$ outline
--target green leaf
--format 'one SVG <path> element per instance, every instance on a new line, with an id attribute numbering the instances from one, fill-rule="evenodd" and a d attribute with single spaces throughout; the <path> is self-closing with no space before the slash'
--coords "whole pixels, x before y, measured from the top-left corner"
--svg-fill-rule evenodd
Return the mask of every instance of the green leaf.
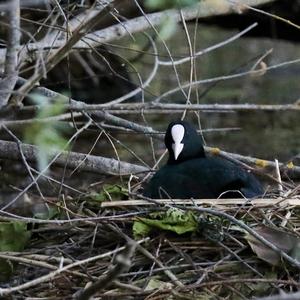
<path id="1" fill-rule="evenodd" d="M 168 16 L 167 16 L 163 18 L 159 32 L 159 34 L 160 38 L 166 41 L 167 40 L 171 38 L 175 33 L 177 29 L 177 22 L 172 18 Z"/>
<path id="2" fill-rule="evenodd" d="M 50 207 L 46 210 L 34 214 L 34 218 L 46 220 L 54 219 L 53 218 L 59 215 L 59 209 L 55 206 L 51 206 L 53 207 Z"/>
<path id="3" fill-rule="evenodd" d="M 27 224 L 23 222 L 17 221 L 13 221 L 15 222 L 0 222 L 0 251 L 22 251 L 30 237 L 30 231 L 27 230 Z"/>
<path id="4" fill-rule="evenodd" d="M 25 131 L 24 137 L 24 141 L 28 143 L 36 145 L 39 147 L 38 158 L 38 162 L 39 170 L 45 169 L 51 156 L 56 151 L 67 150 L 66 145 L 67 141 L 64 137 L 63 134 L 67 132 L 67 127 L 60 124 L 56 120 L 50 121 L 45 122 L 36 122 L 27 127 Z M 55 102 L 53 101 L 50 103 L 49 99 L 41 95 L 31 94 L 30 96 L 33 101 L 41 106 L 41 107 L 37 114 L 36 119 L 43 119 L 55 116 L 64 113 L 64 103 L 58 98 Z"/>
<path id="5" fill-rule="evenodd" d="M 99 202 L 107 201 L 112 200 L 121 200 L 127 197 L 128 197 L 128 190 L 122 186 L 117 184 L 115 185 L 111 185 L 108 184 L 104 185 L 101 192 L 99 193 L 92 193 L 87 196 L 90 199 Z"/>
<path id="6" fill-rule="evenodd" d="M 140 220 L 135 220 L 133 224 L 133 235 L 135 239 L 138 239 L 149 235 L 152 229 L 151 226 L 150 226 L 146 224 Z"/>
<path id="7" fill-rule="evenodd" d="M 145 288 L 145 292 L 146 291 L 157 289 L 171 289 L 173 286 L 173 284 L 169 282 L 166 282 L 159 280 L 155 278 L 151 278 Z"/>
<path id="8" fill-rule="evenodd" d="M 139 218 L 134 222 L 133 227 L 133 232 L 135 237 L 148 235 L 152 229 L 156 228 L 157 229 L 168 230 L 180 235 L 189 232 L 195 232 L 198 227 L 198 223 L 196 217 L 193 212 L 189 211 L 182 211 L 178 209 L 170 209 L 166 212 L 154 213 L 150 215 L 151 219 L 149 218 Z"/>
<path id="9" fill-rule="evenodd" d="M 2 252 L 6 251 L 19 252 L 23 250 L 30 237 L 31 233 L 27 229 L 27 224 L 23 222 L 16 221 L 14 222 L 0 222 L 0 251 Z M 7 280 L 14 270 L 14 264 L 4 259 L 0 259 L 0 280 Z"/>

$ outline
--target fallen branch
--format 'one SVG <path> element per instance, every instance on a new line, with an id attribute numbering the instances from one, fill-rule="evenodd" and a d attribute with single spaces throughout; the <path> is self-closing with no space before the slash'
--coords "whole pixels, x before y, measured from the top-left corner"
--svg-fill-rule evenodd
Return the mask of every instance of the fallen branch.
<path id="1" fill-rule="evenodd" d="M 107 286 L 113 283 L 114 280 L 116 279 L 123 273 L 128 269 L 130 268 L 131 264 L 131 258 L 133 255 L 137 244 L 128 242 L 127 246 L 126 247 L 123 252 L 117 255 L 115 261 L 116 261 L 116 265 L 106 274 L 102 276 L 95 282 L 79 293 L 79 295 L 74 297 L 78 300 L 87 300 L 91 299 L 92 296 L 99 291 L 104 289 Z"/>
<path id="2" fill-rule="evenodd" d="M 242 162 L 248 164 L 254 165 L 260 168 L 260 170 L 266 169 L 275 170 L 276 170 L 276 163 L 273 161 L 265 160 L 253 157 L 240 155 L 240 154 L 231 153 L 223 151 L 217 148 L 209 147 L 204 147 L 205 151 L 213 155 L 219 155 L 222 157 L 237 160 Z M 292 164 L 289 164 L 279 163 L 279 167 L 281 172 L 284 173 L 281 175 L 286 175 L 291 178 L 295 178 L 293 179 L 299 178 L 300 174 L 300 166 L 296 166 Z"/>
<path id="3" fill-rule="evenodd" d="M 55 266 L 46 262 L 40 261 L 35 259 L 31 259 L 24 257 L 20 256 L 22 255 L 22 253 L 16 254 L 17 253 L 8 254 L 4 252 L 1 252 L 0 255 L 0 259 L 4 259 L 9 261 L 16 262 L 33 266 L 36 266 L 41 267 L 47 269 L 53 270 L 57 270 L 59 268 Z M 82 278 L 86 278 L 90 279 L 91 278 L 87 275 L 86 274 L 74 271 L 65 271 L 68 273 Z M 66 259 L 65 260 L 64 258 L 64 264 Z M 61 258 L 60 261 L 58 262 L 61 262 Z"/>
<path id="4" fill-rule="evenodd" d="M 258 207 L 273 207 L 278 206 L 282 207 L 293 206 L 300 206 L 300 198 L 292 198 L 288 199 L 276 198 L 265 198 L 253 199 L 249 200 L 241 198 L 242 199 L 233 198 L 235 199 L 172 199 L 156 199 L 155 202 L 156 203 L 145 200 L 134 200 L 112 201 L 106 201 L 101 203 L 101 207 L 133 207 L 142 206 L 163 205 L 167 204 L 172 205 L 184 205 L 188 206 L 201 205 L 221 206 L 240 205 L 244 205 Z"/>
<path id="5" fill-rule="evenodd" d="M 125 175 L 136 174 L 146 172 L 150 170 L 145 167 L 109 158 L 98 156 L 90 155 L 82 154 L 84 153 L 68 152 L 64 151 L 55 161 L 53 165 L 61 167 L 66 167 L 71 169 L 75 169 L 80 164 L 79 170 L 103 174 L 116 175 Z M 21 160 L 21 156 L 19 152 L 17 143 L 8 141 L 4 141 L 0 140 L 0 158 L 3 159 L 17 160 Z M 28 161 L 36 161 L 38 156 L 38 148 L 39 147 L 27 144 L 22 144 L 22 148 L 24 156 Z M 53 152 L 54 157 L 58 152 Z"/>
<path id="6" fill-rule="evenodd" d="M 164 269 L 165 274 L 171 281 L 173 283 L 178 287 L 184 287 L 184 285 L 176 276 L 172 271 L 165 268 L 165 267 L 158 257 L 153 256 L 153 254 L 143 247 L 130 237 L 118 228 L 114 226 L 111 224 L 107 224 L 106 226 L 116 233 L 121 237 L 127 241 L 127 243 L 131 243 L 135 244 L 138 252 L 139 252 L 151 260 L 160 267 Z"/>
<path id="7" fill-rule="evenodd" d="M 300 262 L 296 259 L 292 257 L 262 236 L 243 222 L 228 214 L 224 212 L 208 208 L 203 208 L 194 206 L 192 209 L 200 213 L 205 213 L 226 219 L 232 223 L 238 226 L 244 230 L 264 245 L 275 252 L 282 258 L 283 258 L 292 265 L 300 269 Z M 180 208 L 184 209 L 184 206 Z"/>

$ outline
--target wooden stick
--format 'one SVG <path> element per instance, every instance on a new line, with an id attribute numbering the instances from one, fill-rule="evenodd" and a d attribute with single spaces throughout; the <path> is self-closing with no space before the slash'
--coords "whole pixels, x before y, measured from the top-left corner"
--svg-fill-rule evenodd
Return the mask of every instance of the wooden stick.
<path id="1" fill-rule="evenodd" d="M 254 206 L 268 206 L 266 207 L 273 206 L 300 206 L 300 198 L 291 198 L 287 199 L 279 198 L 262 198 L 250 200 L 243 199 L 239 199 L 233 198 L 235 199 L 198 199 L 194 200 L 188 199 L 159 199 L 155 200 L 156 203 L 145 200 L 134 200 L 112 201 L 106 201 L 101 203 L 101 207 L 106 207 L 129 206 L 146 206 L 160 204 L 165 205 L 163 204 L 187 205 L 191 206 L 198 205 L 211 205 L 215 206 L 224 205 L 241 205 L 246 204 Z"/>

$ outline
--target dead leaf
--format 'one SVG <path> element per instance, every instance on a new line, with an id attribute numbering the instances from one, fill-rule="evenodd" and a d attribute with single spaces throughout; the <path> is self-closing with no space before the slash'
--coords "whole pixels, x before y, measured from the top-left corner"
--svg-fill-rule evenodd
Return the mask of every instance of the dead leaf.
<path id="1" fill-rule="evenodd" d="M 173 288 L 173 284 L 159 280 L 155 278 L 151 278 L 148 283 L 146 287 L 145 286 L 145 291 L 147 291 L 155 289 L 171 289 Z"/>
<path id="2" fill-rule="evenodd" d="M 278 229 L 265 226 L 257 226 L 254 230 L 260 235 L 277 247 L 284 252 L 288 254 L 295 259 L 300 259 L 300 238 L 294 235 Z M 250 246 L 259 258 L 273 265 L 278 265 L 281 261 L 280 255 L 268 247 L 263 244 L 254 237 L 247 233 L 245 237 Z"/>

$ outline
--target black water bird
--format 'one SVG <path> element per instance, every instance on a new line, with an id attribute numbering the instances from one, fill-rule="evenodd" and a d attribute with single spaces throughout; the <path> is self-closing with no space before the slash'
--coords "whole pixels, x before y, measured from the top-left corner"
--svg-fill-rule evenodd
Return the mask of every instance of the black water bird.
<path id="1" fill-rule="evenodd" d="M 177 121 L 169 124 L 165 137 L 165 144 L 169 153 L 169 158 L 167 162 L 151 179 L 144 191 L 144 196 L 155 199 L 164 198 L 183 199 L 196 198 L 217 198 L 221 196 L 223 198 L 241 198 L 243 194 L 246 198 L 252 198 L 263 194 L 263 188 L 259 181 L 250 173 L 240 166 L 232 162 L 217 156 L 206 156 L 204 151 L 202 138 L 197 133 L 194 127 L 190 124 L 184 121 Z"/>

